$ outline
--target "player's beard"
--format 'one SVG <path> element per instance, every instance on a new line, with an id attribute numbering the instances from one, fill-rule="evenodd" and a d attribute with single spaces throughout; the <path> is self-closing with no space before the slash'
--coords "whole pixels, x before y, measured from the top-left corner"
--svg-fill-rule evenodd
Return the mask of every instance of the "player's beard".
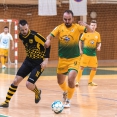
<path id="1" fill-rule="evenodd" d="M 72 26 L 72 24 L 65 23 L 65 26 L 68 28 Z"/>

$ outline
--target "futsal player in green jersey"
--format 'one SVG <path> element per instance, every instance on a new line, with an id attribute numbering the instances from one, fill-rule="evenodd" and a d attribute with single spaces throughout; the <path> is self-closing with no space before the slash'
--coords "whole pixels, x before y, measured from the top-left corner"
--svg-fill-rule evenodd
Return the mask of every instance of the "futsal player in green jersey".
<path id="1" fill-rule="evenodd" d="M 58 83 L 61 88 L 63 91 L 63 95 L 64 103 L 65 101 L 64 107 L 69 108 L 70 106 L 70 100 L 72 97 L 74 93 L 75 89 L 75 80 L 78 70 L 80 56 L 78 44 L 80 34 L 87 31 L 92 31 L 90 27 L 85 23 L 81 21 L 79 21 L 79 24 L 75 23 L 73 23 L 74 18 L 73 17 L 73 12 L 70 10 L 66 10 L 63 14 L 63 19 L 64 23 L 59 25 L 47 36 L 47 40 L 45 44 L 45 45 L 47 48 L 50 44 L 50 40 L 54 37 L 58 36 L 58 48 L 59 60 L 57 68 L 57 77 Z M 68 84 L 65 79 L 67 74 L 68 74 Z"/>
<path id="2" fill-rule="evenodd" d="M 98 65 L 96 53 L 96 50 L 99 51 L 101 50 L 101 41 L 100 34 L 96 31 L 97 25 L 96 20 L 92 20 L 90 24 L 91 29 L 92 27 L 93 32 L 83 33 L 80 39 L 79 44 L 80 51 L 81 57 L 80 66 L 78 72 L 78 74 L 76 80 L 76 86 L 78 86 L 80 81 L 80 79 L 82 75 L 82 73 L 85 67 L 90 67 L 92 68 L 90 73 L 90 77 L 88 83 L 89 86 L 97 86 L 97 84 L 93 82 L 93 79 L 96 73 L 96 70 Z"/>
<path id="3" fill-rule="evenodd" d="M 38 79 L 44 70 L 47 65 L 50 51 L 50 47 L 45 49 L 44 44 L 46 40 L 43 36 L 38 33 L 34 31 L 30 30 L 28 24 L 26 20 L 20 20 L 19 23 L 19 28 L 20 34 L 19 32 L 19 37 L 23 44 L 25 48 L 27 56 L 26 57 L 23 63 L 19 69 L 15 77 L 15 78 L 10 86 L 6 96 L 6 100 L 1 104 L 0 103 L 0 107 L 5 108 L 9 107 L 9 103 L 12 97 L 17 90 L 19 84 L 29 73 L 28 79 L 26 83 L 26 87 L 33 92 L 34 92 L 35 96 L 35 103 L 38 103 L 40 101 L 41 97 L 41 89 L 38 89 L 35 84 Z"/>

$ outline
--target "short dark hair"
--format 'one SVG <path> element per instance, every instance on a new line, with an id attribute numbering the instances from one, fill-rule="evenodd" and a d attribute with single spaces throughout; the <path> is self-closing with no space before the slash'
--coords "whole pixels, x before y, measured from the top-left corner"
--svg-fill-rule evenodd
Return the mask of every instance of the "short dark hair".
<path id="1" fill-rule="evenodd" d="M 6 28 L 10 29 L 8 27 L 8 26 L 3 27 Z"/>
<path id="2" fill-rule="evenodd" d="M 91 23 L 97 23 L 97 21 L 95 20 L 91 20 L 90 24 Z"/>
<path id="3" fill-rule="evenodd" d="M 28 24 L 26 20 L 20 20 L 19 23 L 20 24 L 23 26 L 27 24 Z"/>
<path id="4" fill-rule="evenodd" d="M 67 13 L 72 15 L 73 16 L 74 16 L 73 12 L 70 10 L 65 10 L 64 13 Z"/>

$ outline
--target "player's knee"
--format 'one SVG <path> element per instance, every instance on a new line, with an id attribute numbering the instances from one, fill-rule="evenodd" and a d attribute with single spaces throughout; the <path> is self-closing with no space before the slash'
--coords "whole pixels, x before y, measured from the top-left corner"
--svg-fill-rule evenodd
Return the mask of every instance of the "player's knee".
<path id="1" fill-rule="evenodd" d="M 26 85 L 26 86 L 29 90 L 30 88 L 30 84 L 27 80 Z"/>
<path id="2" fill-rule="evenodd" d="M 79 67 L 81 68 L 79 69 L 84 70 L 84 67 L 82 66 Z"/>
<path id="3" fill-rule="evenodd" d="M 31 90 L 32 90 L 32 88 L 34 84 L 30 83 L 32 82 L 27 81 L 26 83 L 26 87 Z"/>
<path id="4" fill-rule="evenodd" d="M 16 76 L 12 84 L 16 86 L 20 85 L 19 84 L 22 80 L 22 79 Z"/>
<path id="5" fill-rule="evenodd" d="M 92 70 L 96 71 L 98 69 L 96 68 L 92 68 Z"/>

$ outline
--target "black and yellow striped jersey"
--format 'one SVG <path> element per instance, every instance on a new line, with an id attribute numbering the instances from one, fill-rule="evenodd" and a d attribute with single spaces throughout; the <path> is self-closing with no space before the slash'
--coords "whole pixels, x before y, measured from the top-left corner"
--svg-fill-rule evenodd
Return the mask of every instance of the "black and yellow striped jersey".
<path id="1" fill-rule="evenodd" d="M 20 32 L 19 37 L 22 41 L 25 47 L 26 53 L 27 53 L 27 57 L 31 59 L 36 59 L 49 58 L 50 50 L 50 48 L 45 49 L 44 46 L 44 44 L 46 40 L 43 36 L 36 32 L 31 30 L 29 30 L 29 34 L 28 32 L 27 36 L 23 36 Z"/>

